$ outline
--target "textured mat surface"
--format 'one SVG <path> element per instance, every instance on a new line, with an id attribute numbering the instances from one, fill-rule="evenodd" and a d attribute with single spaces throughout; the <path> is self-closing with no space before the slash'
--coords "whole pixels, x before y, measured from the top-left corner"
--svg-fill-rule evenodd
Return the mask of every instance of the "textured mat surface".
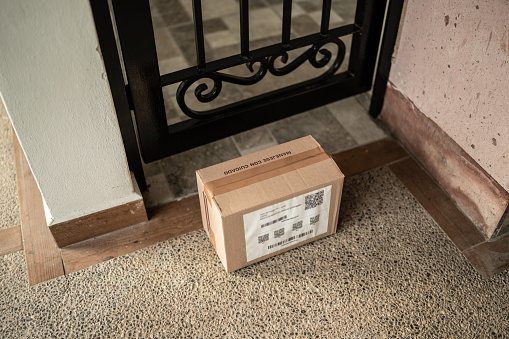
<path id="1" fill-rule="evenodd" d="M 433 337 L 484 337 L 508 333 L 509 273 L 505 272 L 483 281 L 426 212 L 388 169 L 382 168 L 346 179 L 340 226 L 337 234 L 291 251 L 231 274 L 226 274 L 204 232 L 200 230 L 140 251 L 101 263 L 93 267 L 28 288 L 22 251 L 0 257 L 0 338 L 67 337 L 83 336 L 196 337 L 227 336 L 278 337 L 297 334 L 303 337 L 351 338 L 356 337 L 412 336 Z"/>
<path id="2" fill-rule="evenodd" d="M 16 178 L 12 145 L 12 133 L 9 120 L 1 99 L 0 97 L 0 230 L 14 226 L 20 225 L 18 197 L 16 183 Z"/>

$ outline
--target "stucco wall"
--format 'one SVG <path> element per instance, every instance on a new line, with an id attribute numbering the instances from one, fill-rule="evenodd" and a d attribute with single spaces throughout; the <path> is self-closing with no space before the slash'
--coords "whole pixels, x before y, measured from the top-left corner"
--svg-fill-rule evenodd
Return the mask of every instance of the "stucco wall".
<path id="1" fill-rule="evenodd" d="M 408 4 L 395 61 L 391 70 L 390 81 L 410 99 L 423 112 L 448 134 L 485 170 L 506 190 L 509 189 L 509 1 L 505 0 L 456 1 L 428 0 L 408 0 Z"/>
<path id="2" fill-rule="evenodd" d="M 88 0 L 26 0 L 20 1 L 0 0 L 0 91 L 7 110 L 44 199 L 48 225 L 62 222 L 139 199 L 133 188 L 101 56 Z"/>

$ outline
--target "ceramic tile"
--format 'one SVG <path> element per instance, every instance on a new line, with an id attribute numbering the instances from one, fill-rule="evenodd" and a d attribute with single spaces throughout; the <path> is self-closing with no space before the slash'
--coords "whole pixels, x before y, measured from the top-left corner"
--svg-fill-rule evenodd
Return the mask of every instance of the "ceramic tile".
<path id="1" fill-rule="evenodd" d="M 185 8 L 179 0 L 157 0 L 150 2 L 153 3 L 153 7 L 160 13 L 158 14 L 175 13 L 186 12 L 187 15 L 187 13 Z"/>
<path id="2" fill-rule="evenodd" d="M 149 1 L 151 8 L 152 11 L 156 10 L 160 13 L 165 13 L 183 10 L 179 0 L 151 0 Z"/>
<path id="3" fill-rule="evenodd" d="M 345 129 L 331 114 L 324 106 L 316 109 L 299 114 L 293 116 L 267 125 L 268 129 L 279 143 L 283 143 L 308 135 L 312 135 L 321 145 L 326 151 L 332 154 L 357 146 L 356 142 L 350 134 Z"/>
<path id="4" fill-rule="evenodd" d="M 233 45 L 238 45 L 239 41 L 238 35 L 234 35 L 228 30 L 222 30 L 224 31 L 219 31 L 211 33 L 205 34 L 205 38 L 211 48 L 214 49 L 220 48 Z"/>
<path id="5" fill-rule="evenodd" d="M 297 3 L 293 3 L 292 6 L 292 18 L 302 15 L 305 15 L 306 13 L 302 7 Z M 273 6 L 271 6 L 272 9 L 281 19 L 283 15 L 283 8 L 282 3 L 280 0 L 278 3 Z M 292 19 L 292 27 L 294 23 Z"/>
<path id="6" fill-rule="evenodd" d="M 281 19 L 269 8 L 264 8 L 262 9 L 255 10 L 250 13 L 250 40 L 256 40 L 268 37 L 269 36 L 279 36 L 281 33 Z M 240 36 L 239 14 L 234 14 L 223 17 L 224 22 L 233 35 Z"/>
<path id="7" fill-rule="evenodd" d="M 336 13 L 334 12 L 336 11 L 331 11 L 330 16 L 329 27 L 338 26 L 338 25 L 343 23 L 344 19 Z M 316 11 L 309 13 L 309 16 L 314 20 L 317 25 L 321 25 L 322 12 L 321 11 Z"/>
<path id="8" fill-rule="evenodd" d="M 165 102 L 164 100 L 166 116 L 168 125 L 176 124 L 176 123 L 189 119 L 189 117 L 182 112 L 176 101 L 176 97 L 175 94 L 168 96 L 165 95 Z M 163 95 L 165 94 L 163 91 Z"/>
<path id="9" fill-rule="evenodd" d="M 320 31 L 320 25 L 315 22 L 311 17 L 307 15 L 301 15 L 296 17 L 292 19 L 292 32 L 297 36 L 304 36 L 316 33 Z"/>
<path id="10" fill-rule="evenodd" d="M 165 174 L 161 172 L 161 173 L 151 176 L 146 176 L 147 186 L 147 190 L 143 194 L 145 206 L 148 208 L 164 204 L 174 200 L 178 197 L 173 193 L 168 182 Z"/>
<path id="11" fill-rule="evenodd" d="M 249 2 L 249 6 L 250 10 L 252 10 L 266 7 L 266 2 L 265 4 L 264 0 L 250 0 Z M 238 3 L 238 0 L 237 1 Z"/>
<path id="12" fill-rule="evenodd" d="M 337 101 L 327 106 L 332 114 L 350 134 L 354 138 L 358 144 L 365 144 L 379 140 L 386 137 L 385 133 L 380 129 L 364 109 L 354 97 L 353 97 L 338 101 Z"/>
<path id="13" fill-rule="evenodd" d="M 152 21 L 153 29 L 155 30 L 161 28 L 165 28 L 166 26 L 166 24 L 162 18 L 157 10 L 155 10 L 151 12 L 152 16 Z"/>
<path id="14" fill-rule="evenodd" d="M 268 7 L 267 0 L 249 0 L 249 9 L 251 10 Z M 234 0 L 238 7 L 239 0 Z M 281 0 L 276 0 L 277 2 L 281 2 Z"/>
<path id="15" fill-rule="evenodd" d="M 172 58 L 163 60 L 159 59 L 159 69 L 161 74 L 165 74 L 174 72 L 179 70 L 184 69 L 189 67 L 189 65 L 183 56 L 179 55 L 179 56 Z"/>
<path id="16" fill-rule="evenodd" d="M 220 18 L 216 18 L 214 19 L 204 20 L 203 24 L 204 26 L 204 32 L 207 33 L 212 33 L 220 31 L 227 30 L 228 28 Z"/>
<path id="17" fill-rule="evenodd" d="M 232 159 L 240 156 L 233 142 L 229 137 L 209 144 L 192 149 L 188 151 L 171 156 L 162 160 L 162 166 L 172 193 L 176 196 L 181 197 L 188 196 L 197 192 L 196 178 L 195 171 L 199 169 Z"/>
<path id="18" fill-rule="evenodd" d="M 237 134 L 232 137 L 241 155 L 245 155 L 270 147 L 275 146 L 278 144 L 267 129 L 264 127 L 259 127 L 247 131 L 242 133 Z"/>
<path id="19" fill-rule="evenodd" d="M 221 1 L 213 0 L 202 0 L 202 15 L 204 20 L 221 17 L 228 14 L 238 13 L 239 9 L 238 3 L 234 0 L 219 0 Z M 181 0 L 182 6 L 188 14 L 191 18 L 193 14 L 192 1 L 188 0 Z"/>
<path id="20" fill-rule="evenodd" d="M 177 57 L 181 55 L 174 40 L 167 28 L 161 28 L 154 30 L 154 34 L 157 54 L 158 60 L 162 60 Z"/>
<path id="21" fill-rule="evenodd" d="M 188 23 L 192 23 L 192 17 L 188 15 L 186 11 L 182 10 L 181 11 L 177 11 L 165 13 L 161 13 L 161 17 L 165 23 L 167 27 L 171 27 L 179 25 Z"/>
<path id="22" fill-rule="evenodd" d="M 257 39 L 251 38 L 250 45 L 251 50 L 255 50 L 264 47 L 280 43 L 281 41 L 280 35 L 275 35 L 273 36 L 264 37 Z"/>
<path id="23" fill-rule="evenodd" d="M 160 163 L 160 161 L 155 161 L 147 164 L 143 163 L 143 170 L 146 178 L 147 177 L 148 177 L 156 175 L 162 173 L 162 169 Z"/>
<path id="24" fill-rule="evenodd" d="M 353 23 L 355 18 L 356 6 L 357 2 L 355 1 L 333 1 L 331 6 L 334 11 L 340 16 L 344 19 L 345 23 Z"/>
<path id="25" fill-rule="evenodd" d="M 315 0 L 306 0 L 302 1 L 298 1 L 299 6 L 307 13 L 311 13 L 312 12 L 321 10 L 322 6 L 320 2 Z"/>
<path id="26" fill-rule="evenodd" d="M 186 24 L 176 27 L 172 27 L 170 31 L 181 51 L 185 60 L 190 66 L 196 64 L 196 56 L 194 34 L 194 29 L 192 24 Z"/>

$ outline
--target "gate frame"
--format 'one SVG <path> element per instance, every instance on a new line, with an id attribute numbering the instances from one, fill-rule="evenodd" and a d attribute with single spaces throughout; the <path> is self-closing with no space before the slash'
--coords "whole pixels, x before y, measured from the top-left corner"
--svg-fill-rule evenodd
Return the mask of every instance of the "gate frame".
<path id="1" fill-rule="evenodd" d="M 168 75 L 161 76 L 159 72 L 149 1 L 102 0 L 90 0 L 100 46 L 125 147 L 130 168 L 134 173 L 142 191 L 146 187 L 140 152 L 146 163 L 195 147 L 338 100 L 368 91 L 373 88 L 369 112 L 373 117 L 377 117 L 381 110 L 391 65 L 391 59 L 397 37 L 404 0 L 358 0 L 354 24 L 343 26 L 330 31 L 334 34 L 344 35 L 353 34 L 348 72 L 337 74 L 320 83 L 311 83 L 307 86 L 295 85 L 268 93 L 266 102 L 245 105 L 233 115 L 217 117 L 206 120 L 191 119 L 167 127 L 162 90 L 163 85 L 168 84 Z M 213 71 L 219 62 L 213 62 L 201 67 L 200 72 Z M 229 58 L 236 58 L 236 64 L 247 62 L 245 55 L 239 54 Z M 371 18 L 374 22 L 369 22 L 370 32 L 364 32 L 361 24 Z M 364 57 L 368 67 L 359 67 L 358 57 Z M 301 87 L 298 93 L 289 93 L 293 87 Z M 269 104 L 274 108 L 269 112 L 265 109 Z M 120 41 L 122 53 L 116 47 Z M 185 75 L 191 68 L 179 72 Z M 193 131 L 194 137 L 188 134 L 189 129 Z M 378 63 L 375 74 L 375 64 L 378 56 Z M 133 118 L 131 110 L 137 111 Z M 118 41 L 115 33 L 114 26 L 118 33 Z M 385 13 L 371 16 L 375 12 Z M 269 49 L 275 46 L 268 46 L 263 49 Z M 362 39 L 363 34 L 369 38 Z M 292 110 L 291 114 L 287 113 L 288 109 Z"/>

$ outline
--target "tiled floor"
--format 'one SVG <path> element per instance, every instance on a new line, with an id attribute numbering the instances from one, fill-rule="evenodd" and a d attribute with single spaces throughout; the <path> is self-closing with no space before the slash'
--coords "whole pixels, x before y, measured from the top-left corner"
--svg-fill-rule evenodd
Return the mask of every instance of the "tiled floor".
<path id="1" fill-rule="evenodd" d="M 350 98 L 294 116 L 146 165 L 145 172 L 149 188 L 144 197 L 148 207 L 173 201 L 196 193 L 195 170 L 310 134 L 331 154 L 384 138 L 385 134 L 369 116 L 355 98 Z M 195 65 L 195 50 L 191 0 L 150 0 L 161 75 Z M 239 6 L 237 0 L 202 0 L 207 62 L 240 53 L 239 27 Z M 279 42 L 282 22 L 282 0 L 250 0 L 250 48 L 254 49 Z M 242 87 L 224 83 L 221 94 L 212 105 L 223 105 L 318 76 L 325 71 L 315 69 L 307 63 L 285 77 L 266 76 L 261 82 L 255 85 Z M 292 3 L 292 38 L 319 32 L 321 13 L 321 0 L 297 0 Z M 355 1 L 333 1 L 330 28 L 336 27 L 353 22 L 355 11 Z M 175 96 L 177 84 L 163 88 L 168 125 L 188 119 L 177 106 Z M 204 109 L 194 96 L 188 95 L 185 100 L 191 108 Z M 224 72 L 240 75 L 249 75 L 246 66 L 240 66 Z M 339 71 L 345 70 L 348 64 L 348 53 Z M 343 40 L 349 50 L 350 37 L 344 37 Z"/>

